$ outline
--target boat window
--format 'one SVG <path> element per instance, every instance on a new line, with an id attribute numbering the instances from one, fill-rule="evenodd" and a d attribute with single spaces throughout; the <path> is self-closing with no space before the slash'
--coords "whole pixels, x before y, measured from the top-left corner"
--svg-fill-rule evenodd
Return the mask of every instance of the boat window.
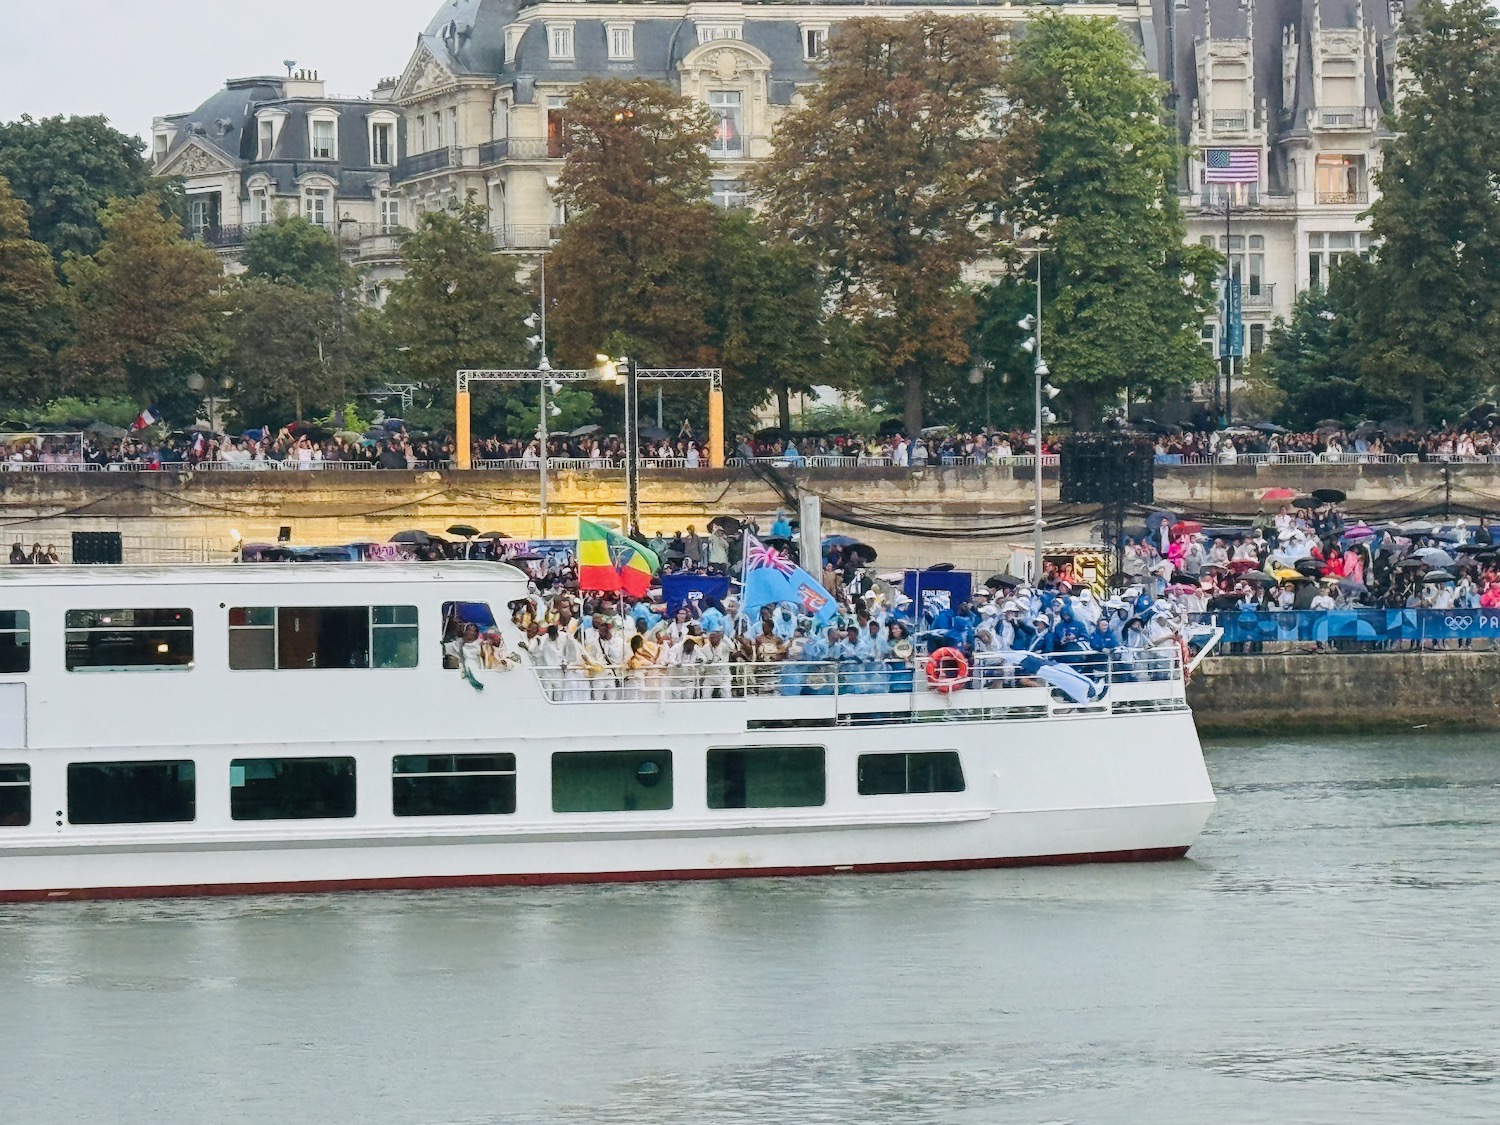
<path id="1" fill-rule="evenodd" d="M 187 668 L 192 665 L 194 652 L 193 614 L 190 609 L 103 609 L 99 610 L 69 610 L 66 615 L 66 648 L 65 665 L 68 670 L 124 670 L 148 668 Z"/>
<path id="2" fill-rule="evenodd" d="M 0 673 L 23 673 L 30 671 L 30 632 L 29 611 L 0 611 Z"/>
<path id="3" fill-rule="evenodd" d="M 156 761 L 152 762 L 74 763 L 68 765 L 67 787 L 69 824 L 76 825 L 138 824 L 192 822 L 196 815 L 195 767 L 193 761 Z"/>
<path id="4" fill-rule="evenodd" d="M 233 820 L 284 820 L 350 818 L 356 813 L 356 782 L 355 759 L 351 757 L 281 758 L 237 759 L 230 762 L 231 813 Z"/>
<path id="5" fill-rule="evenodd" d="M 785 746 L 725 749 L 710 749 L 707 754 L 707 798 L 709 808 L 730 809 L 822 806 L 826 799 L 825 748 L 818 746 Z"/>
<path id="6" fill-rule="evenodd" d="M 858 792 L 862 795 L 889 795 L 964 792 L 965 784 L 959 753 L 952 751 L 860 755 L 858 762 Z"/>
<path id="7" fill-rule="evenodd" d="M 413 668 L 418 664 L 418 612 L 415 606 L 380 606 L 372 607 L 239 607 L 229 610 L 229 661 L 231 670 Z"/>
<path id="8" fill-rule="evenodd" d="M 0 764 L 0 828 L 29 826 L 31 819 L 31 795 L 30 766 L 23 764 Z"/>
<path id="9" fill-rule="evenodd" d="M 516 758 L 511 754 L 490 755 L 420 755 L 396 756 L 393 760 L 393 811 L 395 816 L 460 816 L 512 814 L 516 807 Z"/>
<path id="10" fill-rule="evenodd" d="M 552 811 L 561 813 L 666 810 L 673 807 L 672 755 L 669 750 L 649 751 L 563 752 L 552 755 Z"/>
<path id="11" fill-rule="evenodd" d="M 448 644 L 462 636 L 466 624 L 476 624 L 482 635 L 497 628 L 497 622 L 488 604 L 481 602 L 445 602 L 442 606 L 443 630 L 442 640 L 444 648 L 443 667 L 450 670 L 459 668 L 458 657 L 447 650 Z"/>

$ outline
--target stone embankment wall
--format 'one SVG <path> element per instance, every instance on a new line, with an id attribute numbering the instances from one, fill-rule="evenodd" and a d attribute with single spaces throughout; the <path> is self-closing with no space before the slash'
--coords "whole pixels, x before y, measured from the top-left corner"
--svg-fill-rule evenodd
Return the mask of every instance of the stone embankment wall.
<path id="1" fill-rule="evenodd" d="M 1309 654 L 1211 657 L 1196 671 L 1188 693 L 1201 734 L 1208 736 L 1329 733 L 1369 730 L 1408 730 L 1415 727 L 1454 730 L 1500 729 L 1500 651 L 1453 650 L 1356 654 Z"/>
<path id="2" fill-rule="evenodd" d="M 0 473 L 0 523 L 13 541 L 66 544 L 71 531 L 122 531 L 129 562 L 227 555 L 235 529 L 248 541 L 274 540 L 280 527 L 290 527 L 293 543 L 312 544 L 383 538 L 408 527 L 438 532 L 459 521 L 525 538 L 539 535 L 537 474 L 518 472 L 194 472 L 175 473 Z M 1028 469 L 952 467 L 914 471 L 879 468 L 782 473 L 783 478 L 903 531 L 828 526 L 856 534 L 881 551 L 880 565 L 894 568 L 946 559 L 960 567 L 986 571 L 1003 566 L 1013 541 L 1028 541 L 1033 483 Z M 1279 502 L 1262 499 L 1267 489 L 1336 486 L 1350 493 L 1350 510 L 1372 515 L 1500 509 L 1500 466 L 1365 465 L 1159 467 L 1156 480 L 1157 503 L 1194 516 L 1249 520 L 1260 507 L 1273 512 Z M 714 514 L 767 516 L 780 502 L 772 483 L 751 470 L 646 471 L 640 499 L 646 532 L 704 526 Z M 619 518 L 623 510 L 623 473 L 617 471 L 553 473 L 550 487 L 551 535 L 571 536 L 577 516 Z M 1086 540 L 1092 511 L 1057 504 L 1055 468 L 1045 472 L 1044 502 L 1053 542 Z"/>

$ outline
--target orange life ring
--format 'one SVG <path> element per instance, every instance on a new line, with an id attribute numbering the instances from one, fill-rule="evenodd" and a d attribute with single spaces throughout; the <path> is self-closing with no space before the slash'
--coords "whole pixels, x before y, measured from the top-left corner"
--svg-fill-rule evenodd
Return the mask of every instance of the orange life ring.
<path id="1" fill-rule="evenodd" d="M 963 653 L 953 647 L 944 647 L 931 653 L 926 664 L 926 673 L 929 685 L 937 692 L 948 693 L 965 686 L 968 682 L 970 669 L 969 664 Z"/>

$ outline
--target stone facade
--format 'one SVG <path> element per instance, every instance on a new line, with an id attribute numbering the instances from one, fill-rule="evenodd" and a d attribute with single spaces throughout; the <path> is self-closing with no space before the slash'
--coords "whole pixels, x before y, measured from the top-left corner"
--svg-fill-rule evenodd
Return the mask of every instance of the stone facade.
<path id="1" fill-rule="evenodd" d="M 248 233 L 284 214 L 299 214 L 331 231 L 351 258 L 372 271 L 373 278 L 394 274 L 399 258 L 397 237 L 402 225 L 401 199 L 391 190 L 391 175 L 405 152 L 401 113 L 390 99 L 395 80 L 377 89 L 369 99 L 328 97 L 324 83 L 315 73 L 304 71 L 281 77 L 234 79 L 193 112 L 157 118 L 153 130 L 153 168 L 157 175 L 180 180 L 188 202 L 188 235 L 217 249 L 233 272 Z"/>

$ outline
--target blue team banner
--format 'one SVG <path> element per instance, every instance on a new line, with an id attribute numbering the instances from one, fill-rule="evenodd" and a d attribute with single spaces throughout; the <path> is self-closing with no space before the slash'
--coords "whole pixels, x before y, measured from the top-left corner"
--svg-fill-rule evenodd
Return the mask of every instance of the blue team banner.
<path id="1" fill-rule="evenodd" d="M 911 599 L 914 620 L 929 621 L 945 609 L 956 608 L 960 603 L 973 600 L 973 573 L 964 571 L 908 570 L 903 575 L 902 592 Z"/>
<path id="2" fill-rule="evenodd" d="M 694 611 L 700 610 L 711 598 L 721 601 L 730 592 L 730 579 L 726 576 L 718 576 L 699 574 L 670 574 L 661 577 L 667 617 L 673 617 L 678 609 L 685 605 Z"/>
<path id="3" fill-rule="evenodd" d="M 1196 621 L 1215 624 L 1224 630 L 1224 643 L 1327 642 L 1337 640 L 1384 642 L 1466 639 L 1500 639 L 1500 609 L 1387 609 L 1363 607 L 1322 611 L 1230 611 L 1193 616 Z"/>

